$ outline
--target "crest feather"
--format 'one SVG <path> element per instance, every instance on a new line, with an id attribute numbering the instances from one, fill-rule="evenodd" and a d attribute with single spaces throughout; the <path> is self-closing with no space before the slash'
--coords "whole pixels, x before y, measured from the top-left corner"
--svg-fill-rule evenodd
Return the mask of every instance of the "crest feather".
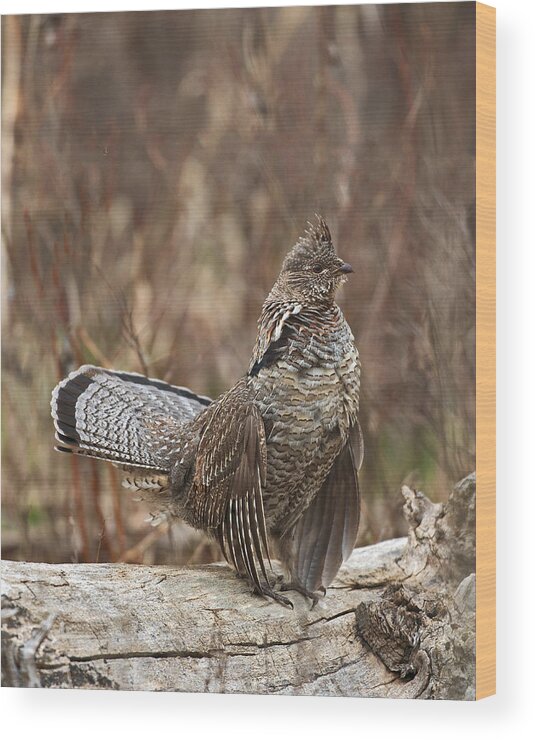
<path id="1" fill-rule="evenodd" d="M 300 238 L 298 242 L 306 242 L 311 246 L 328 246 L 332 247 L 332 239 L 330 231 L 324 218 L 316 213 L 316 224 L 314 224 L 309 221 L 307 223 L 307 228 L 305 232 L 305 236 Z"/>
<path id="2" fill-rule="evenodd" d="M 298 240 L 286 257 L 284 261 L 282 271 L 288 271 L 294 269 L 301 264 L 303 260 L 309 260 L 313 256 L 321 259 L 322 256 L 330 258 L 335 252 L 331 237 L 330 231 L 325 220 L 320 216 L 316 214 L 316 224 L 309 222 L 304 234 Z"/>

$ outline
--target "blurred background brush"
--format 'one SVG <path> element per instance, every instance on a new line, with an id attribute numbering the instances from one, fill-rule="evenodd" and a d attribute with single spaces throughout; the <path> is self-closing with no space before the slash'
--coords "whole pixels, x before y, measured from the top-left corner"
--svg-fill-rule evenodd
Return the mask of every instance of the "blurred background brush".
<path id="1" fill-rule="evenodd" d="M 361 406 L 366 449 L 362 478 L 364 509 L 360 545 L 405 533 L 397 492 L 402 482 L 425 487 L 426 492 L 445 491 L 475 467 L 475 286 L 474 213 L 475 195 L 474 4 L 454 3 L 27 16 L 3 16 L 2 187 L 3 457 L 2 534 L 4 558 L 50 561 L 206 562 L 220 557 L 216 546 L 180 524 L 151 529 L 145 507 L 131 503 L 114 470 L 97 469 L 91 460 L 60 458 L 55 452 L 49 397 L 57 380 L 83 362 L 147 373 L 216 397 L 247 369 L 261 303 L 279 270 L 281 258 L 316 211 L 328 219 L 339 253 L 356 269 L 339 300 L 357 338 L 363 365 Z"/>

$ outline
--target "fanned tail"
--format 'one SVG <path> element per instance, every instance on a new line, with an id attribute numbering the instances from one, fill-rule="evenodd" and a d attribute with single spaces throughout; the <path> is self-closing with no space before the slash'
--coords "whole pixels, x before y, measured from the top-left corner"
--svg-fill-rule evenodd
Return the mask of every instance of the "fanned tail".
<path id="1" fill-rule="evenodd" d="M 129 474 L 125 477 L 128 487 L 155 491 L 166 483 L 161 476 L 167 476 L 180 450 L 184 426 L 212 402 L 208 398 L 196 395 L 188 389 L 175 386 L 137 374 L 119 372 L 85 364 L 58 384 L 52 394 L 51 407 L 58 443 L 57 450 L 108 460 L 126 469 Z"/>

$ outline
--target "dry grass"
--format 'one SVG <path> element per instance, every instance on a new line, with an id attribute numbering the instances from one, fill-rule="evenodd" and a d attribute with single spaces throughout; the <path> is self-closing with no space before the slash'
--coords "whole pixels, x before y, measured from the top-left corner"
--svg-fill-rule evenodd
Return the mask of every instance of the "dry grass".
<path id="1" fill-rule="evenodd" d="M 142 562 L 199 562 L 217 557 L 216 549 L 182 526 L 152 530 L 144 520 L 148 511 L 129 501 L 113 468 L 55 455 L 48 397 L 57 380 L 83 361 L 144 372 L 217 396 L 246 369 L 260 306 L 277 273 L 281 259 L 314 212 L 321 212 L 331 225 L 340 254 L 356 268 L 340 302 L 358 340 L 363 364 L 362 410 L 367 452 L 362 476 L 365 510 L 361 544 L 401 533 L 399 487 L 403 481 L 424 485 L 431 496 L 443 496 L 451 483 L 474 468 L 475 423 L 474 132 L 474 5 L 443 4 L 3 17 L 3 53 L 3 550 L 6 557 L 34 560 L 122 560 Z"/>

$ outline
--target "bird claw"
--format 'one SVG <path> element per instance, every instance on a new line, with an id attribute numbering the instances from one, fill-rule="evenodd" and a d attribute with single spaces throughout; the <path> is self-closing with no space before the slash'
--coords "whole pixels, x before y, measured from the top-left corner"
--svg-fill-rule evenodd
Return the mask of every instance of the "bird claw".
<path id="1" fill-rule="evenodd" d="M 272 591 L 266 595 L 272 598 L 277 602 L 283 605 L 292 610 L 294 610 L 294 606 L 293 602 L 289 599 L 283 596 L 279 592 Z"/>
<path id="2" fill-rule="evenodd" d="M 310 609 L 312 610 L 316 605 L 321 597 L 324 597 L 326 593 L 325 587 L 321 586 L 318 588 L 319 594 L 306 588 L 302 584 L 294 582 L 283 582 L 280 587 L 280 591 L 296 591 L 312 601 Z"/>
<path id="3" fill-rule="evenodd" d="M 284 606 L 293 610 L 294 606 L 293 602 L 289 599 L 285 597 L 280 593 L 274 590 L 268 586 L 262 586 L 259 590 L 259 588 L 255 586 L 254 591 L 256 593 L 272 600 Z"/>

